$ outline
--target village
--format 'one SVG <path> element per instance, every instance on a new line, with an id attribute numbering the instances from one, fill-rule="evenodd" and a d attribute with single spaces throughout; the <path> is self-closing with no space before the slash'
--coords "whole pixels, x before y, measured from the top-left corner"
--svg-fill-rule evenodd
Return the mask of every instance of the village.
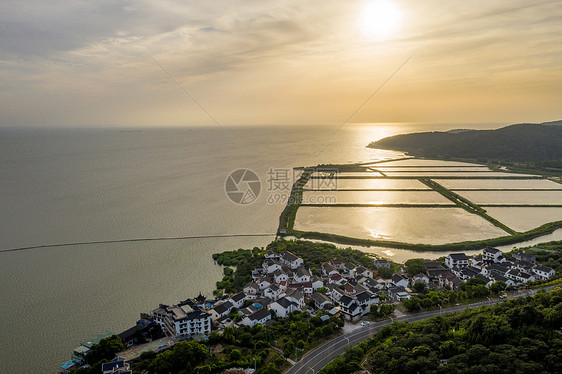
<path id="1" fill-rule="evenodd" d="M 444 262 L 427 260 L 421 260 L 425 271 L 409 277 L 404 266 L 397 266 L 384 259 L 373 259 L 372 269 L 338 259 L 322 263 L 320 269 L 307 268 L 303 259 L 288 251 L 279 253 L 271 251 L 265 253 L 261 266 L 252 269 L 252 281 L 244 285 L 241 291 L 212 300 L 200 295 L 171 306 L 162 304 L 148 314 L 142 314 L 136 325 L 118 335 L 126 349 L 113 361 L 104 365 L 102 372 L 127 374 L 131 372 L 126 361 L 131 360 L 143 350 L 162 351 L 180 340 L 205 338 L 213 331 L 232 327 L 266 325 L 274 318 L 285 318 L 297 310 L 314 316 L 322 310 L 322 318 L 326 320 L 334 316 L 352 323 L 358 322 L 370 313 L 373 305 L 390 304 L 398 305 L 417 296 L 415 285 L 422 283 L 427 289 L 456 291 L 472 279 L 478 279 L 478 283 L 488 288 L 501 281 L 502 289 L 520 287 L 530 282 L 547 280 L 555 275 L 555 270 L 537 263 L 534 255 L 523 252 L 511 253 L 509 262 L 501 251 L 487 246 L 479 256 L 468 257 L 463 253 L 451 253 L 444 258 Z M 75 349 L 71 360 L 62 366 L 64 372 L 69 372 L 85 363 L 87 355 L 95 342 L 90 341 Z M 379 273 L 388 273 L 394 267 L 397 271 L 387 278 L 381 277 Z M 158 343 L 145 344 L 152 340 Z M 360 324 L 369 325 L 366 320 Z"/>

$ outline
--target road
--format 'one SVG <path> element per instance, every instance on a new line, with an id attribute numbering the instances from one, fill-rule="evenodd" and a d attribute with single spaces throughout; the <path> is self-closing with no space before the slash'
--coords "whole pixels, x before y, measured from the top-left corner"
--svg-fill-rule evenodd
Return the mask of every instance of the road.
<path id="1" fill-rule="evenodd" d="M 330 362 L 337 356 L 345 352 L 346 348 L 350 346 L 354 346 L 372 337 L 378 330 L 395 322 L 413 322 L 418 321 L 436 316 L 440 314 L 440 310 L 431 311 L 405 315 L 401 317 L 395 318 L 391 321 L 387 320 L 375 323 L 360 328 L 350 333 L 339 336 L 327 342 L 306 354 L 304 357 L 289 369 L 285 374 L 315 374 Z M 461 311 L 465 309 L 495 304 L 502 301 L 497 299 L 469 304 L 461 305 L 443 309 L 442 313 L 452 313 Z M 522 292 L 509 297 L 524 297 L 529 294 L 526 292 Z"/>

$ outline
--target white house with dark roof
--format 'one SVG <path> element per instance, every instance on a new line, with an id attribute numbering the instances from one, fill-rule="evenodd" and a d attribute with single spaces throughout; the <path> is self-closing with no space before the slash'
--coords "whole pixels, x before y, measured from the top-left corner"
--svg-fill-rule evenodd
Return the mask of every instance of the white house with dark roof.
<path id="1" fill-rule="evenodd" d="M 275 283 L 279 284 L 282 281 L 287 281 L 289 280 L 289 276 L 281 269 L 277 269 L 273 274 L 273 276 Z"/>
<path id="2" fill-rule="evenodd" d="M 343 271 L 345 267 L 345 265 L 343 261 L 339 259 L 334 259 L 336 260 L 331 260 L 330 263 L 335 268 L 339 271 Z"/>
<path id="3" fill-rule="evenodd" d="M 382 259 L 377 259 L 379 260 L 374 260 L 374 266 L 377 268 L 383 268 L 390 269 L 391 265 L 389 261 Z"/>
<path id="4" fill-rule="evenodd" d="M 555 270 L 549 267 L 541 265 L 536 265 L 532 270 L 535 275 L 541 280 L 545 280 L 555 275 Z"/>
<path id="5" fill-rule="evenodd" d="M 282 264 L 278 260 L 270 259 L 265 259 L 262 264 L 263 272 L 266 274 L 271 274 L 275 272 L 276 270 L 280 270 L 282 268 Z"/>
<path id="6" fill-rule="evenodd" d="M 264 296 L 265 296 L 272 300 L 277 300 L 282 291 L 278 285 L 274 284 L 272 284 L 263 291 Z"/>
<path id="7" fill-rule="evenodd" d="M 309 270 L 308 270 L 303 267 L 299 267 L 301 268 L 296 269 L 293 276 L 295 283 L 301 283 L 308 282 L 311 280 L 311 276 Z"/>
<path id="8" fill-rule="evenodd" d="M 362 266 L 356 267 L 354 277 L 357 278 L 361 276 L 364 277 L 368 278 L 372 278 L 373 276 L 373 272 L 369 269 Z"/>
<path id="9" fill-rule="evenodd" d="M 391 280 L 392 284 L 393 284 L 398 287 L 408 287 L 409 283 L 409 279 L 399 274 L 395 273 L 396 274 L 393 274 L 390 280 Z"/>
<path id="10" fill-rule="evenodd" d="M 483 251 L 482 255 L 482 259 L 485 261 L 497 263 L 503 262 L 506 260 L 505 259 L 501 250 L 494 248 L 490 247 L 486 247 Z"/>
<path id="11" fill-rule="evenodd" d="M 253 327 L 259 324 L 263 324 L 267 323 L 267 321 L 271 320 L 271 315 L 269 310 L 265 308 L 263 308 L 247 316 L 242 319 L 241 324 L 251 327 Z"/>
<path id="12" fill-rule="evenodd" d="M 258 284 L 254 282 L 250 282 L 244 286 L 243 291 L 246 295 L 254 296 L 255 297 L 259 292 L 260 288 Z"/>
<path id="13" fill-rule="evenodd" d="M 289 299 L 284 297 L 272 303 L 268 306 L 269 310 L 274 311 L 277 317 L 285 318 L 291 313 L 299 309 L 299 307 L 296 303 Z"/>
<path id="14" fill-rule="evenodd" d="M 446 256 L 445 261 L 446 266 L 451 269 L 456 268 L 462 268 L 468 266 L 468 260 L 467 256 L 463 253 L 453 253 Z"/>
<path id="15" fill-rule="evenodd" d="M 263 291 L 271 285 L 273 284 L 273 282 L 271 278 L 267 277 L 263 277 L 259 279 L 257 283 L 259 287 L 259 289 Z"/>
<path id="16" fill-rule="evenodd" d="M 288 300 L 292 301 L 298 305 L 299 307 L 303 307 L 305 303 L 305 298 L 303 292 L 302 292 L 298 290 L 292 290 L 290 289 L 286 291 L 285 296 Z"/>
<path id="17" fill-rule="evenodd" d="M 313 290 L 317 290 L 320 288 L 324 287 L 324 283 L 322 279 L 321 278 L 317 276 L 313 276 L 311 280 Z"/>
<path id="18" fill-rule="evenodd" d="M 329 279 L 329 283 L 340 285 L 341 285 L 346 282 L 344 277 L 340 274 L 339 273 L 335 273 L 335 274 L 330 275 L 328 279 Z"/>
<path id="19" fill-rule="evenodd" d="M 229 298 L 229 301 L 233 304 L 234 308 L 239 309 L 243 306 L 246 296 L 243 291 L 238 293 L 233 295 Z"/>
<path id="20" fill-rule="evenodd" d="M 281 254 L 280 258 L 280 262 L 288 266 L 293 270 L 298 268 L 304 265 L 304 261 L 300 258 L 292 253 L 287 251 L 286 251 Z"/>
<path id="21" fill-rule="evenodd" d="M 421 272 L 413 277 L 413 281 L 416 282 L 422 282 L 426 284 L 429 284 L 429 277 Z"/>
<path id="22" fill-rule="evenodd" d="M 316 292 L 314 292 L 311 297 L 314 302 L 316 308 L 318 309 L 322 309 L 327 306 L 333 304 L 333 302 L 330 298 L 323 294 Z"/>
<path id="23" fill-rule="evenodd" d="M 334 274 L 338 274 L 339 273 L 337 269 L 335 269 L 335 267 L 330 264 L 326 262 L 321 265 L 322 270 L 322 274 L 325 276 L 330 276 Z"/>
<path id="24" fill-rule="evenodd" d="M 528 263 L 535 264 L 536 262 L 536 256 L 532 255 L 533 254 L 528 254 L 523 251 L 522 252 L 518 252 L 514 253 L 511 255 L 513 259 L 520 261 L 523 261 Z"/>
<path id="25" fill-rule="evenodd" d="M 215 321 L 222 317 L 226 316 L 227 315 L 231 312 L 234 307 L 234 305 L 229 301 L 227 301 L 220 304 L 216 305 L 211 309 L 209 311 L 212 320 Z"/>

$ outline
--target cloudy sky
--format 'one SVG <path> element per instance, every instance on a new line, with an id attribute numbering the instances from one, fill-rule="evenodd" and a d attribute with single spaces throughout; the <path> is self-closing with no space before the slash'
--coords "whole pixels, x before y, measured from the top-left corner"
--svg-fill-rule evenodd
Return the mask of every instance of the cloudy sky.
<path id="1" fill-rule="evenodd" d="M 490 123 L 537 122 L 562 119 L 562 1 L 482 0 L 320 0 L 227 0 L 223 1 L 159 0 L 49 0 L 3 0 L 0 4 L 0 126 L 160 126 L 207 125 L 213 122 L 177 84 L 184 86 L 222 125 L 271 124 L 338 124 L 344 120 L 392 75 L 379 92 L 352 118 L 352 122 L 401 122 Z"/>

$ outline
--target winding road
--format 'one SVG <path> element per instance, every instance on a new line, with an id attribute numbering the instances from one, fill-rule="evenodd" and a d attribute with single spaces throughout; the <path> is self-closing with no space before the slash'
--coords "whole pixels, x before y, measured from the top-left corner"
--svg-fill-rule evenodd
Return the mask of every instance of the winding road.
<path id="1" fill-rule="evenodd" d="M 395 318 L 391 321 L 387 320 L 375 323 L 371 323 L 367 326 L 363 326 L 352 332 L 337 337 L 325 343 L 313 350 L 309 352 L 299 361 L 289 369 L 287 370 L 286 374 L 315 374 L 339 355 L 343 354 L 349 346 L 354 346 L 374 336 L 375 333 L 383 327 L 390 325 L 394 322 L 414 322 L 430 318 L 438 315 L 441 313 L 452 313 L 461 311 L 468 308 L 473 308 L 488 305 L 492 305 L 503 301 L 499 299 L 490 300 L 451 307 L 446 309 L 410 314 Z M 511 298 L 528 296 L 527 291 L 510 296 Z"/>

